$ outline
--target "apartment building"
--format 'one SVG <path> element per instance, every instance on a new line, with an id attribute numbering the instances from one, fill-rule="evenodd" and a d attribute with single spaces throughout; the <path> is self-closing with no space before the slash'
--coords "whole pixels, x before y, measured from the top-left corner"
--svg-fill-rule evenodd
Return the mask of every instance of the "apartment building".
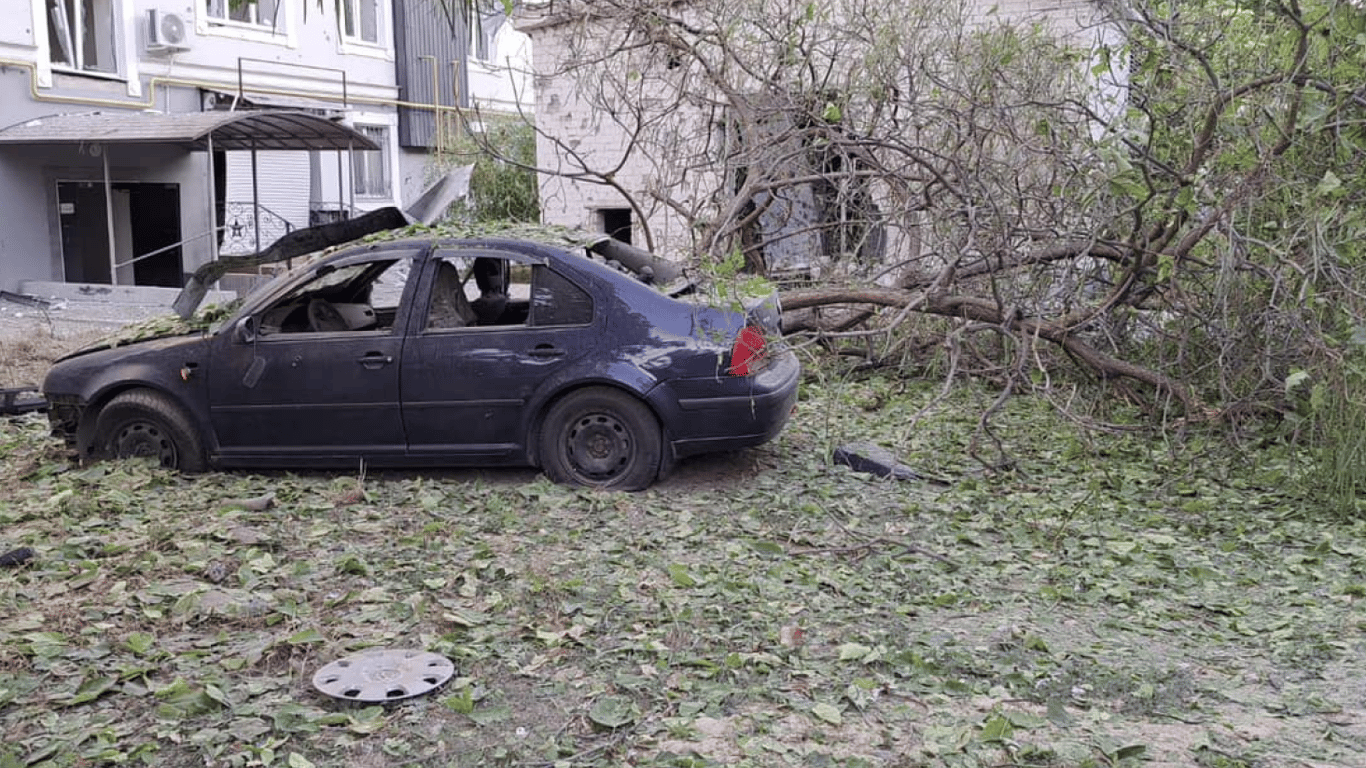
<path id="1" fill-rule="evenodd" d="M 8 208 L 0 226 L 0 290 L 21 291 L 25 282 L 44 281 L 101 285 L 178 287 L 196 267 L 219 256 L 255 252 L 289 230 L 415 199 L 424 187 L 442 119 L 470 104 L 470 35 L 429 0 L 343 0 L 321 4 L 287 0 L 0 0 L 10 24 L 0 25 L 0 197 Z"/>
<path id="2" fill-rule="evenodd" d="M 709 0 L 675 0 L 652 7 L 628 1 L 548 0 L 527 6 L 517 17 L 517 26 L 531 37 L 536 77 L 537 158 L 543 221 L 611 233 L 620 239 L 651 246 L 666 256 L 685 257 L 702 246 L 697 238 L 709 219 L 728 214 L 722 201 L 749 171 L 796 178 L 836 174 L 791 160 L 803 155 L 801 149 L 782 145 L 745 148 L 749 156 L 786 158 L 787 169 L 737 167 L 732 110 L 781 115 L 781 110 L 763 103 L 763 99 L 789 97 L 788 83 L 755 80 L 758 72 L 708 49 L 712 24 L 740 26 L 734 4 Z M 887 252 L 914 248 L 915 231 L 841 233 L 840 221 L 870 218 L 847 207 L 856 202 L 876 211 L 880 189 L 823 189 L 815 182 L 801 180 L 780 191 L 763 193 L 752 200 L 769 267 L 803 269 L 810 254 L 837 247 Z M 971 26 L 1007 23 L 1038 27 L 1083 49 L 1122 44 L 1122 35 L 1097 0 L 963 0 L 942 4 L 947 22 Z M 774 26 L 805 46 L 824 35 L 819 25 L 858 25 L 838 20 L 840 14 L 859 14 L 862 3 L 828 2 L 752 3 L 744 8 L 762 8 Z M 680 52 L 669 48 L 666 18 L 700 42 L 697 50 Z M 1097 82 L 1097 102 L 1122 99 L 1123 84 Z M 823 72 L 833 84 L 841 78 L 837 64 L 811 63 L 812 78 Z M 775 138 L 791 131 L 779 119 L 759 126 L 755 132 Z M 717 78 L 731 80 L 729 90 L 707 86 Z M 714 55 L 704 75 L 698 62 Z M 908 24 L 914 3 L 903 7 Z M 846 175 L 857 185 L 857 172 Z"/>

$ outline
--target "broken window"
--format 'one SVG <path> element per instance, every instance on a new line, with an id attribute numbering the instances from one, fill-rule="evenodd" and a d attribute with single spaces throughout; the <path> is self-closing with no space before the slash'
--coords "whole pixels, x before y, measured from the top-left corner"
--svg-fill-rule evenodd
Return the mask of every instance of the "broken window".
<path id="1" fill-rule="evenodd" d="M 544 265 L 523 263 L 486 252 L 443 251 L 439 256 L 429 303 L 427 329 L 434 330 L 474 327 L 552 327 L 590 324 L 594 318 L 592 296 L 572 282 Z"/>
<path id="2" fill-rule="evenodd" d="M 758 116 L 750 132 L 742 131 L 735 120 L 715 138 L 737 191 L 756 177 L 760 182 L 746 213 L 751 222 L 743 237 L 747 262 L 775 275 L 810 273 L 834 262 L 855 261 L 875 265 L 886 255 L 883 216 L 863 172 L 867 165 L 858 143 L 839 118 L 839 111 L 820 107 L 828 95 L 770 94 L 749 96 L 751 111 Z M 745 141 L 747 133 L 755 134 L 758 140 Z"/>
<path id="3" fill-rule="evenodd" d="M 473 36 L 473 55 L 476 60 L 484 62 L 495 63 L 496 49 L 496 36 L 507 18 L 501 11 L 493 11 L 481 15 L 479 25 Z"/>
<path id="4" fill-rule="evenodd" d="M 259 315 L 259 334 L 268 336 L 280 333 L 364 331 L 391 334 L 410 274 L 411 258 L 421 251 L 401 250 L 383 253 L 372 259 L 320 270 L 313 278 L 295 287 Z"/>
<path id="5" fill-rule="evenodd" d="M 213 22 L 232 22 L 275 29 L 279 26 L 281 10 L 281 0 L 206 0 L 207 17 Z"/>
<path id="6" fill-rule="evenodd" d="M 600 222 L 600 230 L 614 239 L 628 244 L 632 244 L 632 232 L 633 228 L 632 213 L 631 208 L 605 208 L 598 211 Z"/>
<path id="7" fill-rule="evenodd" d="M 115 0 L 47 0 L 50 60 L 55 65 L 82 71 L 112 73 L 118 73 L 116 53 L 117 47 Z"/>

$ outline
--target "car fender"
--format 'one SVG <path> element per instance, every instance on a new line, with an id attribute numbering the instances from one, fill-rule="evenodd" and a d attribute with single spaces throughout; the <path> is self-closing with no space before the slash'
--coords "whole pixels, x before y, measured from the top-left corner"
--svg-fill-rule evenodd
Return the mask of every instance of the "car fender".
<path id="1" fill-rule="evenodd" d="M 604 364 L 568 366 L 548 378 L 526 410 L 528 415 L 524 428 L 528 456 L 533 462 L 537 461 L 535 436 L 539 434 L 544 417 L 552 404 L 570 392 L 590 386 L 609 386 L 625 391 L 637 397 L 649 407 L 657 419 L 661 419 L 662 415 L 649 395 L 661 384 L 657 377 L 633 363 L 623 360 L 618 360 Z"/>
<path id="2" fill-rule="evenodd" d="M 115 363 L 99 369 L 85 379 L 76 394 L 84 407 L 77 429 L 77 446 L 83 456 L 94 440 L 94 432 L 99 413 L 108 402 L 119 393 L 133 389 L 148 389 L 163 393 L 182 408 L 200 435 L 208 451 L 217 446 L 207 415 L 207 373 L 198 363 L 184 360 L 184 354 L 173 358 L 163 354 L 151 354 L 139 359 Z"/>

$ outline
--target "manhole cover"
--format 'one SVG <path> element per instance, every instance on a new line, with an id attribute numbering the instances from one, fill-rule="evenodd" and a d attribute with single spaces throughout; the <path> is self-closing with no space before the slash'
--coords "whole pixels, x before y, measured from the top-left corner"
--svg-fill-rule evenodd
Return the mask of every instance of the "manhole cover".
<path id="1" fill-rule="evenodd" d="M 453 663 L 445 657 L 429 652 L 410 649 L 371 649 L 331 662 L 317 671 L 313 677 L 313 686 L 325 695 L 350 701 L 377 702 L 401 700 L 430 692 L 451 678 L 454 673 Z"/>

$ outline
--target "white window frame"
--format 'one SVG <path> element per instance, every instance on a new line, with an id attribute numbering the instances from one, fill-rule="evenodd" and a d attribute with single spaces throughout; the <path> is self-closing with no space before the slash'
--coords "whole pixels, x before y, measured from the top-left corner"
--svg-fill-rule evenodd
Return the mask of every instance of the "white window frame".
<path id="1" fill-rule="evenodd" d="M 355 129 L 380 145 L 379 150 L 351 150 L 352 183 L 355 197 L 370 200 L 392 198 L 394 170 L 391 154 L 394 133 L 391 124 L 355 124 Z M 371 178 L 373 166 L 377 161 L 380 178 L 377 182 Z"/>
<path id="2" fill-rule="evenodd" d="M 471 38 L 470 59 L 490 67 L 496 67 L 498 63 L 498 36 L 505 24 L 510 26 L 510 20 L 500 11 L 482 13 L 480 26 L 473 31 Z"/>
<path id="3" fill-rule="evenodd" d="M 343 37 L 348 43 L 377 46 L 382 44 L 385 28 L 381 0 L 338 0 L 339 22 Z M 373 10 L 374 39 L 365 38 L 363 19 L 366 6 L 371 6 Z"/>
<path id="4" fill-rule="evenodd" d="M 297 47 L 297 32 L 296 7 L 300 4 L 294 0 L 241 0 L 247 19 L 231 19 L 230 4 L 235 0 L 196 0 L 195 28 L 198 35 L 209 35 L 247 41 L 271 43 L 292 48 Z M 262 6 L 270 7 L 273 3 L 273 12 L 268 20 L 261 21 Z"/>
<path id="5" fill-rule="evenodd" d="M 338 48 L 340 53 L 388 60 L 393 61 L 392 24 L 392 4 L 390 0 L 338 0 L 337 6 Z M 358 19 L 360 10 L 366 2 L 373 2 L 375 13 L 375 41 L 367 40 L 361 35 L 349 33 L 347 27 L 348 10 L 352 19 Z"/>
<path id="6" fill-rule="evenodd" d="M 46 44 L 46 59 L 52 71 L 121 79 L 127 52 L 121 3 L 117 0 L 43 0 L 44 40 Z M 106 54 L 112 61 L 112 69 L 92 69 L 85 61 L 85 44 L 88 37 L 94 39 L 98 57 L 102 38 L 108 47 Z M 87 30 L 82 22 L 87 7 L 91 8 L 97 30 Z M 99 29 L 101 19 L 105 28 Z M 56 46 L 52 42 L 53 37 L 57 39 Z"/>
<path id="7" fill-rule="evenodd" d="M 212 24 L 268 29 L 274 31 L 282 26 L 284 11 L 281 0 L 204 0 L 204 9 L 208 22 Z"/>

